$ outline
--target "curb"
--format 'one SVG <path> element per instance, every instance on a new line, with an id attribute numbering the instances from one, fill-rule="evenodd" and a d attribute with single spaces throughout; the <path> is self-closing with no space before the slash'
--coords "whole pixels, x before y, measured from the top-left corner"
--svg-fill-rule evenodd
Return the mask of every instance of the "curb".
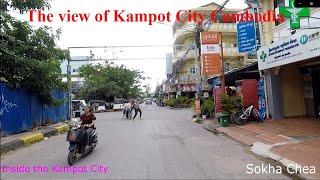
<path id="1" fill-rule="evenodd" d="M 60 134 L 66 132 L 69 130 L 69 125 L 67 124 L 66 124 L 59 126 L 53 128 L 58 132 L 56 133 Z"/>
<path id="2" fill-rule="evenodd" d="M 57 126 L 53 127 L 49 127 L 48 129 L 43 130 L 39 132 L 30 133 L 30 134 L 23 136 L 8 142 L 1 145 L 0 150 L 0 155 L 10 151 L 15 150 L 21 147 L 33 144 L 41 141 L 44 140 L 45 137 L 48 137 L 56 135 L 61 134 L 68 131 L 70 126 L 68 124 L 64 124 L 62 125 Z"/>
<path id="3" fill-rule="evenodd" d="M 284 157 L 282 157 L 276 154 L 271 152 L 270 150 L 272 147 L 272 145 L 268 145 L 261 142 L 255 142 L 251 145 L 253 146 L 249 146 L 243 142 L 239 141 L 235 139 L 229 135 L 215 128 L 215 131 L 229 138 L 234 141 L 238 142 L 244 145 L 244 146 L 251 147 L 250 150 L 252 153 L 261 157 L 270 159 L 275 161 L 287 168 L 289 164 L 298 164 L 296 165 L 301 166 L 299 163 L 292 161 Z M 297 173 L 299 174 L 294 174 L 298 177 L 304 179 L 312 179 L 314 178 L 302 173 Z M 205 127 L 203 128 L 209 131 L 211 131 Z M 295 168 L 294 170 L 296 170 Z"/>

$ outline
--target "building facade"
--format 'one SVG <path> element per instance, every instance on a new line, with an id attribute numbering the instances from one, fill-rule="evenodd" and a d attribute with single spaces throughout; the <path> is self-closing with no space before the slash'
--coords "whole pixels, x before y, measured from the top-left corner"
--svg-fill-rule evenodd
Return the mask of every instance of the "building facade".
<path id="1" fill-rule="evenodd" d="M 266 87 L 268 114 L 272 119 L 278 119 L 302 116 L 320 117 L 320 32 L 319 28 L 320 20 L 320 8 L 310 8 L 310 17 L 301 17 L 300 23 L 301 27 L 298 29 L 292 30 L 290 26 L 290 19 L 283 22 L 267 22 L 261 23 L 261 27 L 262 31 L 261 36 L 263 46 L 259 50 L 257 55 L 258 59 L 259 69 L 264 76 Z M 260 12 L 265 12 L 268 10 L 273 10 L 279 14 L 279 7 L 290 7 L 289 1 L 283 0 L 263 0 L 259 2 L 259 8 Z"/>
<path id="2" fill-rule="evenodd" d="M 196 22 L 187 22 L 187 13 L 181 16 L 182 21 L 175 21 L 173 28 L 174 54 L 173 57 L 173 75 L 168 81 L 167 92 L 173 97 L 178 95 L 187 96 L 190 98 L 194 98 L 197 88 L 195 83 L 201 81 L 202 87 L 201 86 L 202 93 L 211 92 L 211 87 L 207 82 L 208 77 L 202 76 L 201 78 L 197 77 L 197 74 L 200 70 L 197 61 L 195 38 L 195 34 Z M 223 37 L 222 39 L 223 43 L 223 58 L 225 62 L 225 68 L 228 70 L 242 66 L 245 64 L 250 63 L 250 60 L 245 53 L 238 53 L 237 48 L 237 30 L 236 23 L 220 21 L 222 22 L 216 22 L 209 24 L 211 25 L 203 28 L 208 31 L 221 32 Z M 206 22 L 210 16 L 211 12 L 219 8 L 219 5 L 215 3 L 211 3 L 191 10 L 195 12 L 206 14 L 205 18 L 203 22 Z M 223 8 L 222 13 L 236 14 L 242 10 L 236 9 L 227 9 Z"/>

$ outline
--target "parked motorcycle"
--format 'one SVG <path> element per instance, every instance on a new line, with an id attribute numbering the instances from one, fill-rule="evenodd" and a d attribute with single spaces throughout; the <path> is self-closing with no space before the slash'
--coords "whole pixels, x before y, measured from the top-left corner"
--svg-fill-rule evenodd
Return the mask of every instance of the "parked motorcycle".
<path id="1" fill-rule="evenodd" d="M 88 137 L 85 136 L 85 132 L 88 127 L 87 125 L 81 125 L 81 122 L 77 122 L 72 128 L 72 129 L 68 131 L 67 136 L 67 140 L 70 143 L 68 157 L 68 163 L 69 165 L 73 165 L 79 158 L 88 154 L 96 147 L 98 143 L 97 134 L 94 128 L 91 128 L 91 129 L 88 134 Z M 82 152 L 82 146 L 85 139 L 83 138 L 88 138 L 88 140 L 84 150 L 84 152 Z"/>
<path id="2" fill-rule="evenodd" d="M 242 111 L 237 111 L 233 113 L 232 113 L 230 118 L 233 123 L 239 125 L 243 125 L 249 122 L 250 121 L 256 121 L 261 122 L 258 110 L 252 105 L 250 105 L 246 110 Z"/>

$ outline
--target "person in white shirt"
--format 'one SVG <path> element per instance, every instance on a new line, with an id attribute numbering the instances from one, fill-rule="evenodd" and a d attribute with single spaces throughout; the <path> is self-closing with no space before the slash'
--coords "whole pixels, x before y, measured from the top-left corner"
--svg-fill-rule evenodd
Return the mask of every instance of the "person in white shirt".
<path id="1" fill-rule="evenodd" d="M 123 119 L 125 115 L 127 119 L 128 117 L 129 119 L 129 114 L 131 111 L 131 103 L 127 102 L 125 103 L 124 104 L 123 115 Z"/>

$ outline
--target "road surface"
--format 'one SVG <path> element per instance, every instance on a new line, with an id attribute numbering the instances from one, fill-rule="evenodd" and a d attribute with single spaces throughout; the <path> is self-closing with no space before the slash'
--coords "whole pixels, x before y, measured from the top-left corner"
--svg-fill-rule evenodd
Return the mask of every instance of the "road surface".
<path id="1" fill-rule="evenodd" d="M 246 151 L 246 149 L 239 144 L 221 135 L 215 135 L 203 129 L 203 127 L 191 121 L 191 110 L 173 110 L 163 107 L 158 107 L 155 105 L 142 105 L 143 115 L 143 120 L 121 120 L 121 112 L 116 112 L 96 113 L 96 124 L 98 132 L 99 143 L 96 149 L 88 156 L 82 159 L 76 163 L 72 170 L 68 169 L 67 159 L 68 147 L 66 140 L 66 134 L 51 137 L 48 139 L 38 143 L 6 154 L 1 157 L 1 165 L 12 166 L 17 165 L 26 167 L 23 170 L 27 172 L 29 167 L 30 172 L 8 173 L 1 173 L 1 179 L 68 179 L 72 178 L 83 179 L 227 179 L 282 179 L 287 177 L 276 173 L 264 174 L 250 174 L 246 173 L 248 164 L 259 167 L 267 164 Z M 33 169 L 35 165 L 38 169 Z"/>

